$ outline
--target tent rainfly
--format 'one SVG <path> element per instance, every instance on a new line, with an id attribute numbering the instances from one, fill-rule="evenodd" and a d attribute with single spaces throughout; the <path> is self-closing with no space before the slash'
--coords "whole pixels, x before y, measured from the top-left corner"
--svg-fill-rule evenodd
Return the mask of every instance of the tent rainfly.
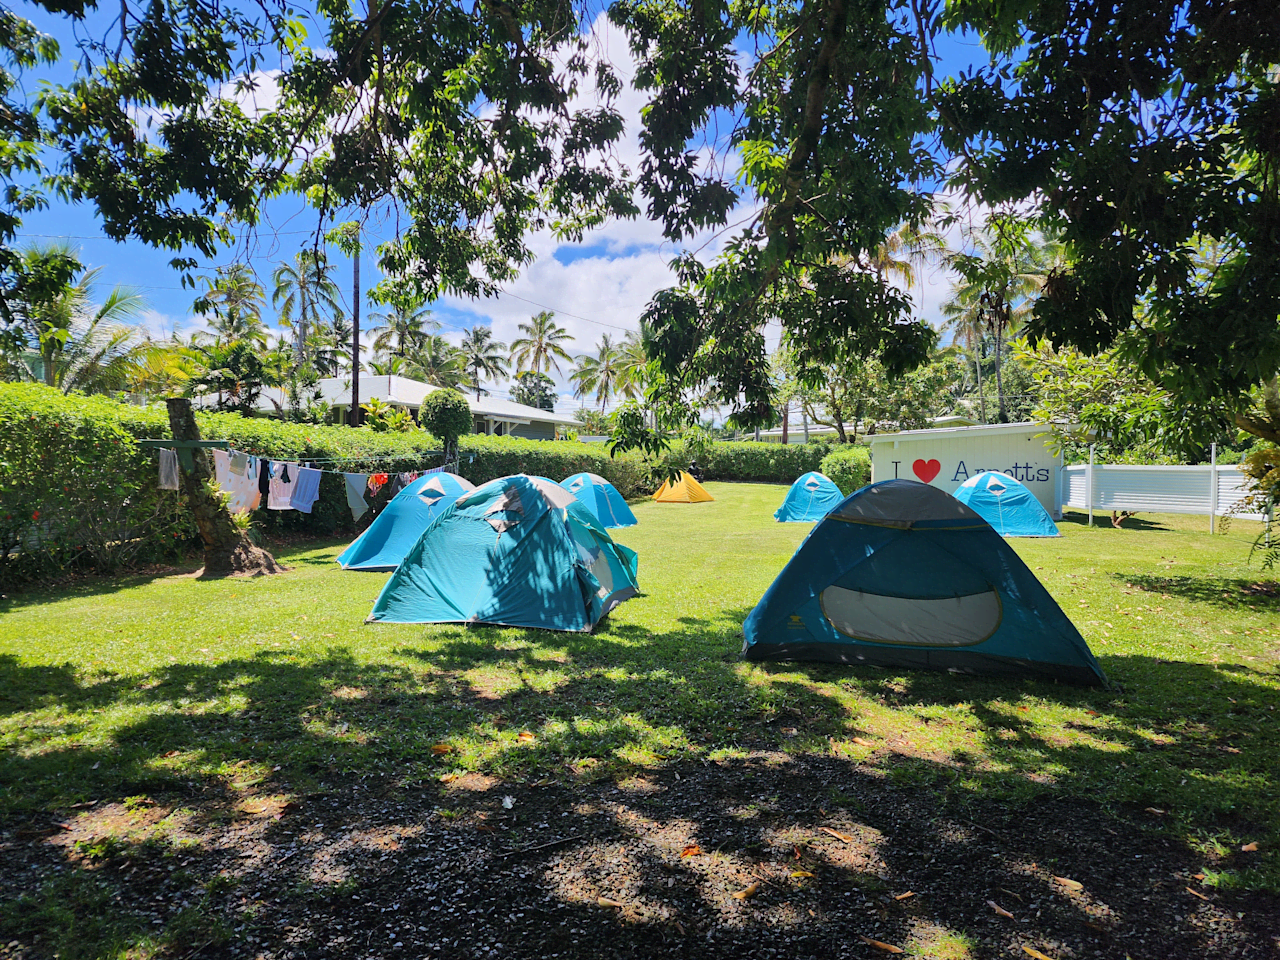
<path id="1" fill-rule="evenodd" d="M 583 472 L 569 477 L 559 484 L 582 502 L 604 528 L 613 528 L 633 526 L 637 524 L 637 520 L 617 489 L 608 481 L 598 475 Z"/>
<path id="2" fill-rule="evenodd" d="M 654 501 L 666 503 L 687 503 L 710 502 L 715 500 L 696 479 L 686 472 L 682 471 L 674 484 L 668 480 L 664 480 L 662 485 L 653 496 Z"/>
<path id="3" fill-rule="evenodd" d="M 743 655 L 748 659 L 816 660 L 1053 679 L 1088 685 L 1106 684 L 1105 677 L 1083 638 L 1055 601 L 1007 543 L 974 511 L 940 489 L 915 481 L 891 480 L 869 485 L 849 496 L 815 527 L 745 621 Z"/>
<path id="4" fill-rule="evenodd" d="M 421 537 L 386 583 L 367 620 L 374 623 L 467 623 L 588 632 L 615 607 L 637 593 L 637 554 L 614 541 L 583 504 L 556 483 L 541 477 L 517 475 L 494 480 L 452 502 Z"/>
<path id="5" fill-rule="evenodd" d="M 444 472 L 426 475 L 412 482 L 395 496 L 362 534 L 335 559 L 345 569 L 368 571 L 382 571 L 395 569 L 431 523 L 457 498 L 476 488 L 469 480 Z"/>
<path id="6" fill-rule="evenodd" d="M 991 525 L 1002 537 L 1060 537 L 1058 528 L 1037 498 L 1018 480 L 1008 474 L 993 471 L 976 474 L 959 487 L 954 494 L 957 499 L 968 506 Z"/>
<path id="7" fill-rule="evenodd" d="M 843 500 L 844 496 L 834 482 L 821 473 L 814 471 L 803 475 L 792 484 L 782 504 L 774 514 L 775 520 L 782 522 L 812 522 L 820 520 Z"/>

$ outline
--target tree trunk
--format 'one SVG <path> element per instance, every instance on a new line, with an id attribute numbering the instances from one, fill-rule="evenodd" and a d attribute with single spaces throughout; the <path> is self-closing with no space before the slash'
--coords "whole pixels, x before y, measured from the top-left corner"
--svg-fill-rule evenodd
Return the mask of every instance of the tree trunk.
<path id="1" fill-rule="evenodd" d="M 237 527 L 223 502 L 210 488 L 213 478 L 209 457 L 204 449 L 192 449 L 194 467 L 190 472 L 182 468 L 182 486 L 204 543 L 204 567 L 198 575 L 206 577 L 283 573 L 284 568 L 266 551 L 252 544 L 246 533 Z M 175 440 L 199 440 L 200 436 L 189 398 L 171 398 L 166 400 L 172 434 Z"/>
<path id="2" fill-rule="evenodd" d="M 985 425 L 987 421 L 985 402 L 985 397 L 982 386 L 981 367 L 982 341 L 979 340 L 977 351 L 975 358 L 975 365 L 977 381 L 977 390 L 980 403 L 980 414 L 982 423 Z"/>
<path id="3" fill-rule="evenodd" d="M 788 401 L 783 407 L 781 443 L 785 447 L 789 441 L 789 416 L 790 402 Z"/>
<path id="4" fill-rule="evenodd" d="M 352 345 L 352 399 L 350 417 L 350 425 L 357 428 L 361 423 L 361 414 L 359 390 L 360 314 L 360 252 L 358 244 L 353 259 L 353 322 Z"/>
<path id="5" fill-rule="evenodd" d="M 1002 363 L 1001 346 L 1003 327 L 1003 307 L 1001 307 L 1001 319 L 996 326 L 995 349 L 995 370 L 997 383 L 998 405 L 998 411 L 997 422 L 1002 423 L 1008 423 L 1008 418 L 1002 381 Z"/>

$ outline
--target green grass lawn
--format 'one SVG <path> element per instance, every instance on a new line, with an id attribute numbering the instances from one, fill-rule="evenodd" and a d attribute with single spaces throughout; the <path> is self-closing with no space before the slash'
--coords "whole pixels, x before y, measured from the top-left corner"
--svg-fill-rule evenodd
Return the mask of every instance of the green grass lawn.
<path id="1" fill-rule="evenodd" d="M 198 785 L 237 795 L 298 795 L 352 774 L 389 774 L 410 785 L 475 771 L 527 781 L 630 776 L 640 768 L 680 761 L 731 758 L 762 749 L 827 753 L 876 766 L 905 785 L 935 791 L 959 809 L 977 798 L 1029 802 L 1044 795 L 1077 796 L 1150 818 L 1152 827 L 1204 851 L 1207 883 L 1280 889 L 1280 671 L 1280 594 L 1248 556 L 1254 525 L 1236 522 L 1225 536 L 1209 537 L 1206 518 L 1141 516 L 1122 529 L 1084 527 L 1082 515 L 1069 515 L 1061 539 L 1012 542 L 1079 627 L 1117 689 L 802 664 L 750 665 L 739 660 L 742 621 L 810 528 L 771 521 L 785 487 L 711 483 L 714 504 L 635 506 L 640 525 L 617 534 L 639 553 L 642 594 L 619 608 L 593 636 L 508 629 L 370 625 L 362 623 L 387 575 L 343 572 L 332 562 L 342 543 L 281 550 L 288 574 L 251 580 L 198 581 L 187 574 L 99 581 L 0 600 L 0 816 L 13 823 L 94 799 L 120 800 Z M 1258 842 L 1259 853 L 1239 855 L 1245 842 Z"/>

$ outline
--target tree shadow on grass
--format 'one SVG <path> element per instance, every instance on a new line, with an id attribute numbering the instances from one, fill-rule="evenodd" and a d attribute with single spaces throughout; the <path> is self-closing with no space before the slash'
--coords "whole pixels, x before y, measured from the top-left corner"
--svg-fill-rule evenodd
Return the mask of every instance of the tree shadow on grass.
<path id="1" fill-rule="evenodd" d="M 1150 530 L 1166 531 L 1171 529 L 1162 522 L 1145 519 L 1139 515 L 1127 516 L 1122 522 L 1122 526 L 1118 528 L 1112 524 L 1110 512 L 1098 508 L 1094 513 L 1093 527 L 1096 529 L 1116 532 Z M 1086 512 L 1069 510 L 1064 512 L 1063 517 L 1057 524 L 1083 527 L 1089 527 L 1089 518 Z"/>
<path id="2" fill-rule="evenodd" d="M 1035 929 L 1037 950 L 1056 943 L 1112 955 L 1189 957 L 1215 954 L 1208 926 L 1185 920 L 1202 907 L 1180 891 L 1204 860 L 1187 839 L 1216 830 L 1274 835 L 1280 693 L 1265 675 L 1141 657 L 1106 657 L 1107 672 L 1126 683 L 1124 693 L 1047 684 L 811 664 L 744 664 L 727 654 L 740 610 L 663 632 L 606 623 L 596 635 L 476 628 L 445 631 L 395 651 L 396 661 L 369 664 L 339 646 L 306 660 L 287 650 L 85 681 L 69 668 L 27 667 L 13 657 L 0 660 L 0 682 L 20 696 L 5 705 L 0 828 L 13 836 L 57 817 L 72 829 L 38 839 L 29 855 L 41 878 L 93 875 L 125 903 L 141 903 L 147 868 L 169 875 L 180 856 L 206 892 L 221 873 L 234 878 L 236 892 L 207 898 L 209 915 L 284 950 L 289 903 L 330 919 L 306 924 L 305 943 L 329 956 L 366 956 L 395 903 L 417 918 L 397 935 L 424 950 L 446 938 L 466 957 L 494 941 L 520 945 L 514 955 L 629 956 L 657 943 L 680 956 L 696 938 L 699 956 L 741 956 L 769 929 L 789 930 L 780 956 L 830 955 L 819 947 L 864 936 L 904 945 L 934 936 L 968 939 L 973 957 L 1016 951 L 1018 932 Z M 92 812 L 141 795 L 167 809 L 190 808 L 180 828 L 124 831 L 122 850 L 93 858 L 67 839 L 91 841 L 126 816 L 95 818 Z M 350 837 L 363 822 L 413 828 L 371 864 Z M 901 732 L 852 749 L 873 715 L 891 718 Z M 1158 951 L 1130 930 L 1137 912 L 1168 929 Z M 301 798 L 303 815 L 254 813 L 254 804 L 280 796 Z M 1158 846 L 1169 859 L 1159 876 L 1131 866 Z M 447 781 L 476 774 L 504 778 L 463 794 Z M 1218 928 L 1231 937 L 1266 937 L 1252 920 Z M 1055 890 L 1052 875 L 1087 880 L 1081 897 Z M 984 905 L 987 898 L 1000 904 L 1035 926 L 1012 926 Z M 5 914 L 0 929 L 53 932 L 26 914 L 25 926 Z M 933 725 L 964 726 L 964 737 L 928 741 Z M 362 938 L 332 943 L 344 916 Z M 512 852 L 579 836 L 549 851 Z M 244 901 L 262 903 L 253 919 L 242 915 Z M 759 880 L 756 898 L 731 896 Z M 691 843 L 710 859 L 679 855 Z"/>
<path id="3" fill-rule="evenodd" d="M 1270 578 L 1259 577 L 1255 579 L 1195 576 L 1163 576 L 1147 574 L 1114 573 L 1112 579 L 1149 593 L 1173 596 L 1196 603 L 1206 603 L 1229 609 L 1245 609 L 1265 612 L 1280 611 L 1280 583 Z"/>

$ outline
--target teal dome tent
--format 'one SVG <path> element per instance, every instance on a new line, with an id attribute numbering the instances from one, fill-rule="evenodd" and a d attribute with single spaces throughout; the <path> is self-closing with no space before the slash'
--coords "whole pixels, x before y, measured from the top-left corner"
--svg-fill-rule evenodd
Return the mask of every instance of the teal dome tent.
<path id="1" fill-rule="evenodd" d="M 984 472 L 971 477 L 955 491 L 954 496 L 988 522 L 1002 537 L 1056 537 L 1060 534 L 1053 520 L 1034 494 L 1017 479 L 1002 472 Z"/>
<path id="2" fill-rule="evenodd" d="M 814 522 L 820 520 L 843 500 L 844 496 L 834 482 L 821 473 L 815 471 L 804 474 L 791 485 L 783 503 L 773 515 L 778 522 Z"/>
<path id="3" fill-rule="evenodd" d="M 395 496 L 362 534 L 335 559 L 345 569 L 368 571 L 394 570 L 417 542 L 424 530 L 457 498 L 475 489 L 475 485 L 456 475 L 441 472 L 427 475 L 412 482 Z"/>
<path id="4" fill-rule="evenodd" d="M 518 475 L 494 480 L 451 503 L 413 547 L 385 585 L 367 620 L 375 623 L 477 623 L 589 633 L 603 616 L 637 593 L 637 554 L 612 540 L 607 531 L 573 495 L 546 478 Z"/>
<path id="5" fill-rule="evenodd" d="M 945 492 L 920 482 L 897 479 L 868 485 L 847 498 L 815 527 L 745 621 L 743 654 L 747 659 L 814 660 L 1053 679 L 1088 685 L 1105 684 L 1105 677 L 1080 633 L 1009 545 L 976 513 Z"/>
<path id="6" fill-rule="evenodd" d="M 636 518 L 617 489 L 608 481 L 597 475 L 590 473 L 579 473 L 569 477 L 560 484 L 582 502 L 604 528 L 614 528 L 632 526 L 638 524 Z"/>

